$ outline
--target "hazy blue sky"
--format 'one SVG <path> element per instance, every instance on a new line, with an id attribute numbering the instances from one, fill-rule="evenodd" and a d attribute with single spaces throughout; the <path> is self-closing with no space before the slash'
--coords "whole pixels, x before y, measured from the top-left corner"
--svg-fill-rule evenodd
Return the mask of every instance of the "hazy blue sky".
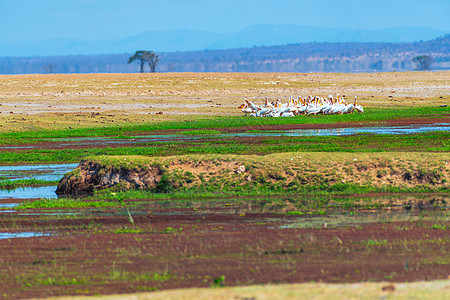
<path id="1" fill-rule="evenodd" d="M 328 27 L 341 27 L 367 29 L 380 29 L 401 26 L 419 26 L 450 31 L 450 0 L 336 0 L 221 0 L 51 0 L 0 0 L 0 41 L 5 42 L 24 41 L 22 40 L 38 41 L 61 37 L 83 39 L 118 38 L 135 35 L 143 32 L 157 30 L 196 29 L 217 32 L 232 32 L 255 24 L 277 24 L 310 25 Z"/>

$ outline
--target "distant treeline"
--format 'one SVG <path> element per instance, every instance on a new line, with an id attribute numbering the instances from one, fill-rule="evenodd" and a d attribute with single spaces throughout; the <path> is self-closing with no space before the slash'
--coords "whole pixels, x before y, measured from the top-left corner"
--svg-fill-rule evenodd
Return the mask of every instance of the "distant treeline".
<path id="1" fill-rule="evenodd" d="M 159 53 L 160 61 L 157 67 L 156 72 L 345 72 L 406 71 L 416 69 L 416 65 L 412 60 L 415 56 L 426 55 L 431 56 L 433 60 L 430 68 L 437 70 L 450 69 L 450 34 L 430 41 L 409 43 L 309 43 L 222 50 L 212 50 L 181 52 Z M 118 73 L 139 72 L 139 66 L 135 64 L 126 64 L 132 53 L 123 54 L 83 55 L 36 57 L 0 57 L 0 74 L 55 73 Z"/>

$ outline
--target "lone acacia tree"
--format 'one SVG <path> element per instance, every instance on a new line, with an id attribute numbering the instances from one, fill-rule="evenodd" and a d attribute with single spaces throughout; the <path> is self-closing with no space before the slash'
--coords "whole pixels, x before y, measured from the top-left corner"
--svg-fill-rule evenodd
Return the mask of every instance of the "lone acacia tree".
<path id="1" fill-rule="evenodd" d="M 146 62 L 148 63 L 150 68 L 150 72 L 155 72 L 157 64 L 158 64 L 159 60 L 159 56 L 152 51 L 138 50 L 140 51 L 136 51 L 134 55 L 129 58 L 128 62 L 129 64 L 135 61 L 139 63 L 140 67 L 140 72 L 143 73 L 144 71 L 144 66 Z"/>
<path id="2" fill-rule="evenodd" d="M 46 64 L 45 64 L 42 66 L 45 72 L 49 74 L 53 74 L 55 69 L 55 64 L 50 62 Z"/>
<path id="3" fill-rule="evenodd" d="M 141 50 L 137 51 L 136 51 L 134 55 L 129 58 L 128 63 L 129 64 L 135 61 L 137 61 L 140 65 L 140 72 L 143 73 L 144 71 L 144 66 L 147 59 L 147 51 Z"/>
<path id="4" fill-rule="evenodd" d="M 417 64 L 417 69 L 420 70 L 429 70 L 430 68 L 430 66 L 433 60 L 431 56 L 425 55 L 421 55 L 423 56 L 416 56 L 411 60 Z"/>

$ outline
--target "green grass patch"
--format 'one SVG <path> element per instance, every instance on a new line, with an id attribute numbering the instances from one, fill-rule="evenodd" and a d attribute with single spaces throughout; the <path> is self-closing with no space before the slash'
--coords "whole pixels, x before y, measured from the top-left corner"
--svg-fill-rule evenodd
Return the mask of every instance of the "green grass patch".
<path id="1" fill-rule="evenodd" d="M 10 190 L 22 187 L 27 187 L 48 186 L 53 186 L 58 184 L 58 181 L 49 181 L 34 179 L 22 179 L 18 180 L 1 180 L 0 183 L 0 189 L 3 189 Z"/>
<path id="2" fill-rule="evenodd" d="M 450 230 L 450 226 L 446 224 L 434 224 L 430 227 L 433 229 L 446 230 Z"/>
<path id="3" fill-rule="evenodd" d="M 369 247 L 380 246 L 384 246 L 388 245 L 388 240 L 382 240 L 371 239 L 367 240 L 362 242 L 362 243 L 367 246 Z"/>
<path id="4" fill-rule="evenodd" d="M 15 209 L 22 210 L 27 209 L 50 208 L 89 208 L 112 207 L 118 207 L 122 205 L 118 202 L 108 201 L 86 201 L 78 199 L 62 198 L 58 199 L 41 199 L 30 201 L 25 201 L 18 205 Z"/>
<path id="5" fill-rule="evenodd" d="M 126 226 L 123 227 L 118 229 L 114 231 L 114 233 L 119 234 L 138 234 L 147 233 L 150 231 L 142 229 L 137 227 L 133 228 L 129 228 Z"/>
<path id="6" fill-rule="evenodd" d="M 311 211 L 307 212 L 297 211 L 290 211 L 284 214 L 291 216 L 311 215 L 325 215 L 326 213 L 326 212 L 322 210 L 320 211 Z"/>

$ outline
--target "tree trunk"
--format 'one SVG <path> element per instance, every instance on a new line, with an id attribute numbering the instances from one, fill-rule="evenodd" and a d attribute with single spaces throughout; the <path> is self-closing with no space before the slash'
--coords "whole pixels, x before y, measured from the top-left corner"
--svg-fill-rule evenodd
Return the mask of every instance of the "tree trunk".
<path id="1" fill-rule="evenodd" d="M 144 62 L 141 62 L 140 65 L 140 73 L 144 73 Z"/>

